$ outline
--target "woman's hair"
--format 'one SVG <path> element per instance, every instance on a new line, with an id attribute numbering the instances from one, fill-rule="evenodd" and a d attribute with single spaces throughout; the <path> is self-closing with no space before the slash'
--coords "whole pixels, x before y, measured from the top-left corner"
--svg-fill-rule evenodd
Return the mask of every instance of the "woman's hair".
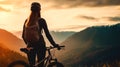
<path id="1" fill-rule="evenodd" d="M 34 25 L 38 20 L 40 17 L 40 13 L 41 7 L 39 3 L 35 2 L 34 1 L 31 5 L 31 13 L 27 20 L 25 25 L 28 26 Z"/>

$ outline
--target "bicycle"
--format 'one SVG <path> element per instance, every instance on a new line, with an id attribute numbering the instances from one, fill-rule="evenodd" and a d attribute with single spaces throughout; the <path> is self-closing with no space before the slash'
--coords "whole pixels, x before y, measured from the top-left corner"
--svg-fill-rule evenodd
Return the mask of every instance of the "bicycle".
<path id="1" fill-rule="evenodd" d="M 51 50 L 56 48 L 58 47 L 54 47 L 50 46 L 51 47 L 46 47 L 46 51 L 48 52 L 48 55 L 41 61 L 35 64 L 33 67 L 37 67 L 38 65 L 44 61 L 45 63 L 44 62 L 44 67 L 64 67 L 64 65 L 62 63 L 58 62 L 57 58 L 53 58 L 52 53 L 51 55 Z M 16 60 L 18 61 L 15 61 L 9 64 L 8 67 L 30 67 L 30 65 L 24 61 L 20 60 Z M 29 51 L 25 48 L 21 48 L 20 51 L 27 53 L 29 53 Z M 66 47 L 64 46 L 60 46 L 60 48 Z"/>

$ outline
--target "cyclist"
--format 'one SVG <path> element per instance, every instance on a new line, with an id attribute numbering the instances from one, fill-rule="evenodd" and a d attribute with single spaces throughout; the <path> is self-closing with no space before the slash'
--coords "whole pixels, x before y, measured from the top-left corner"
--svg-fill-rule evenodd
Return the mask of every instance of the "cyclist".
<path id="1" fill-rule="evenodd" d="M 37 2 L 33 2 L 31 5 L 31 12 L 29 16 L 26 20 L 23 27 L 22 37 L 27 46 L 27 49 L 31 51 L 27 54 L 30 66 L 33 67 L 33 64 L 34 66 L 36 59 L 35 61 L 37 55 L 38 62 L 45 58 L 46 51 L 46 47 L 44 39 L 42 34 L 42 30 L 44 30 L 44 31 L 46 35 L 46 36 L 50 42 L 53 46 L 58 48 L 59 49 L 60 49 L 59 45 L 55 43 L 52 37 L 49 32 L 47 25 L 47 24 L 44 18 L 41 17 L 41 12 L 40 14 L 41 9 L 41 5 Z M 31 29 L 33 25 L 34 27 L 33 26 L 34 31 L 30 32 L 34 35 L 29 34 L 31 33 L 29 32 L 31 30 L 29 28 L 29 31 L 28 31 L 27 32 L 27 27 L 30 28 L 30 27 L 28 26 L 31 26 Z M 44 62 L 40 64 L 39 67 L 43 67 Z M 40 34 L 36 34 L 35 32 L 36 31 Z M 36 35 L 36 39 L 34 39 L 35 37 L 33 36 Z M 33 37 L 33 41 L 32 38 L 30 41 L 30 37 L 31 38 Z M 31 50 L 30 50 L 31 48 L 35 48 Z M 38 30 L 34 30 L 36 29 L 38 28 Z M 37 24 L 38 22 L 38 26 Z"/>

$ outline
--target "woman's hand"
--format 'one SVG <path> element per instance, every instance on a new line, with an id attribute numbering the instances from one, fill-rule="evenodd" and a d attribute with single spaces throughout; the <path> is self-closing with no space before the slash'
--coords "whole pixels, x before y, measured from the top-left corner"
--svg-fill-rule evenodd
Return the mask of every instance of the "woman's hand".
<path id="1" fill-rule="evenodd" d="M 57 47 L 58 50 L 62 49 L 61 48 L 57 43 L 54 47 Z"/>

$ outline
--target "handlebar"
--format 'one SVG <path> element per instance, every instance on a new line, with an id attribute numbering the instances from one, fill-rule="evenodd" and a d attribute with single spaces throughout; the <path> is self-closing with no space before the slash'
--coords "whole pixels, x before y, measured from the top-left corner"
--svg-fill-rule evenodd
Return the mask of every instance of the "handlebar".
<path id="1" fill-rule="evenodd" d="M 55 47 L 49 46 L 51 47 L 46 47 L 47 50 L 58 48 L 59 47 Z M 60 48 L 64 48 L 66 46 L 59 46 Z"/>
<path id="2" fill-rule="evenodd" d="M 35 49 L 30 47 L 29 49 L 25 48 L 20 48 L 20 51 L 27 53 L 29 53 L 29 51 Z M 51 47 L 46 47 L 46 50 L 49 50 L 54 49 L 59 47 L 55 47 L 49 46 Z M 59 46 L 60 48 L 64 48 L 66 46 Z"/>

